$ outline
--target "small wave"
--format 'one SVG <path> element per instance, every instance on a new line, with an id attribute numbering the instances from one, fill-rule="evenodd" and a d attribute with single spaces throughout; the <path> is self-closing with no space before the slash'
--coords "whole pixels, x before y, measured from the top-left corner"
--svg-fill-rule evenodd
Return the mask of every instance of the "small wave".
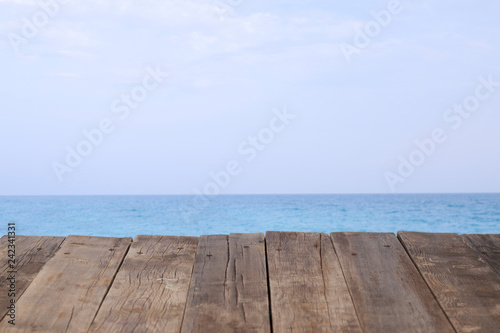
<path id="1" fill-rule="evenodd" d="M 124 212 L 135 212 L 139 210 L 136 209 L 121 209 L 117 211 Z"/>

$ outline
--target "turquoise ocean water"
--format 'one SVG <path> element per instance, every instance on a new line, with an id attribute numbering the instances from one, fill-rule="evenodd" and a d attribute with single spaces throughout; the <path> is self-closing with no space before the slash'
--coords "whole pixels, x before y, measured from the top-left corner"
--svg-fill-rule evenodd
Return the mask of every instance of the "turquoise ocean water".
<path id="1" fill-rule="evenodd" d="M 15 222 L 18 235 L 53 235 L 57 236 L 80 235 L 131 237 L 140 234 L 165 235 L 189 235 L 243 233 L 251 232 L 284 231 L 332 232 L 339 231 L 394 232 L 400 230 L 431 232 L 482 233 L 500 233 L 500 194 L 403 194 L 353 195 L 224 195 L 211 197 L 175 196 L 0 196 L 0 229 L 4 223 L 2 235 L 7 232 L 7 222 Z"/>

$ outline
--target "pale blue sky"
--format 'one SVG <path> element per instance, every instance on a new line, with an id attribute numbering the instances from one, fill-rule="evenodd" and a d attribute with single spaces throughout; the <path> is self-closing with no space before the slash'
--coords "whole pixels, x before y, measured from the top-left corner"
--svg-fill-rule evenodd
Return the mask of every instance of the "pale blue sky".
<path id="1" fill-rule="evenodd" d="M 339 46 L 354 43 L 355 36 L 374 20 L 371 13 L 387 10 L 389 1 L 289 1 L 233 0 L 221 11 L 222 0 L 71 1 L 56 8 L 46 24 L 37 0 L 0 0 L 0 61 L 1 65 L 0 134 L 0 195 L 59 194 L 192 194 L 195 187 L 201 191 L 212 181 L 209 173 L 225 169 L 228 161 L 236 161 L 241 169 L 219 191 L 223 194 L 248 193 L 374 193 L 407 192 L 500 192 L 500 86 L 480 87 L 480 76 L 500 83 L 500 3 L 492 1 L 402 1 L 388 23 L 369 38 L 370 43 L 347 61 Z M 103 119 L 109 119 L 114 127 L 80 164 L 58 178 L 53 162 L 65 165 L 68 146 L 74 150 L 85 137 L 81 131 L 97 128 Z M 113 112 L 113 102 L 130 93 L 155 69 L 170 73 L 124 120 Z M 284 107 L 295 117 L 250 161 L 237 147 L 251 148 L 247 137 L 261 133 Z M 435 128 L 441 128 L 447 138 L 408 175 L 399 174 L 400 156 L 407 159 L 418 148 L 414 141 L 430 139 Z M 475 94 L 477 89 L 487 95 L 457 129 L 457 114 L 444 119 L 447 109 Z M 25 18 L 32 24 L 38 18 L 39 31 L 28 37 Z M 386 179 L 388 172 L 405 181 L 389 184 Z"/>

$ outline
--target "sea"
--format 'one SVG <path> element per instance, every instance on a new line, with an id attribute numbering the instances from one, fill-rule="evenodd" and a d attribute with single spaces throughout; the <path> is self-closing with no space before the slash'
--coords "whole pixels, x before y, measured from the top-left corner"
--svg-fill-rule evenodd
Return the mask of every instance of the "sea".
<path id="1" fill-rule="evenodd" d="M 17 235 L 55 236 L 84 235 L 119 237 L 134 237 L 138 235 L 176 235 L 195 236 L 216 234 L 247 233 L 272 231 L 331 232 L 396 232 L 400 230 L 427 232 L 444 232 L 464 234 L 477 233 L 500 233 L 500 194 L 331 194 L 327 195 L 231 195 L 205 196 L 175 195 L 131 196 L 0 196 L 0 234 L 7 234 L 8 223 L 15 223 Z"/>

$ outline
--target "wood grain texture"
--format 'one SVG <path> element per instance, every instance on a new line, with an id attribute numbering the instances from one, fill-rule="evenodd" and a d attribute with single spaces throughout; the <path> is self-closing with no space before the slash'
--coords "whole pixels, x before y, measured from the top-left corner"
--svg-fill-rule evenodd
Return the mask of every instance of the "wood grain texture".
<path id="1" fill-rule="evenodd" d="M 60 245 L 63 241 L 65 237 L 55 237 L 49 236 L 45 237 L 35 236 L 15 236 L 15 259 L 16 263 L 15 286 L 15 297 L 16 303 L 44 265 L 54 254 L 58 250 Z M 0 299 L 0 319 L 2 319 L 7 312 L 7 307 L 10 303 L 10 298 L 7 291 L 10 289 L 10 281 L 6 279 L 11 275 L 7 272 L 11 271 L 8 265 L 7 257 L 8 251 L 8 247 L 7 236 L 3 236 L 0 240 L 0 258 L 2 258 L 0 266 Z"/>
<path id="2" fill-rule="evenodd" d="M 462 237 L 456 234 L 437 234 L 406 232 L 398 232 L 399 237 L 432 290 L 438 301 L 446 313 L 457 332 L 498 332 L 500 328 L 500 276 L 479 256 L 477 252 L 467 245 Z"/>
<path id="3" fill-rule="evenodd" d="M 486 263 L 488 263 L 495 272 L 500 275 L 500 234 L 472 234 L 468 235 L 462 235 L 463 238 L 471 248 L 473 248 Z"/>
<path id="4" fill-rule="evenodd" d="M 7 325 L 7 316 L 0 323 L 0 332 L 221 332 L 271 332 L 271 320 L 274 332 L 453 332 L 452 324 L 457 332 L 500 332 L 500 235 L 477 235 L 431 234 L 399 232 L 400 242 L 393 234 L 337 233 L 330 235 L 311 233 L 267 232 L 267 242 L 261 234 L 232 234 L 228 236 L 179 237 L 159 236 L 137 236 L 129 251 L 130 239 L 72 236 L 65 239 L 61 237 L 16 236 L 17 277 L 16 287 L 18 295 L 24 292 L 16 304 L 16 326 Z M 4 235 L 0 240 L 0 277 L 0 289 L 7 289 L 7 239 Z M 0 306 L 9 300 L 5 292 L 0 294 Z"/>
<path id="5" fill-rule="evenodd" d="M 197 237 L 153 236 L 144 236 L 138 235 L 134 241 L 91 327 L 90 332 L 160 332 L 165 333 L 180 332 L 198 241 Z"/>
<path id="6" fill-rule="evenodd" d="M 391 233 L 332 233 L 331 236 L 364 332 L 420 332 L 424 333 L 437 332 L 455 332 L 424 281 L 395 235 Z"/>
<path id="7" fill-rule="evenodd" d="M 64 241 L 57 252 L 43 267 L 20 299 L 17 305 L 16 327 L 6 324 L 6 316 L 0 324 L 0 331 L 5 332 L 87 332 L 94 317 L 122 261 L 131 242 L 131 238 L 115 238 L 76 236 L 68 236 Z"/>
<path id="8" fill-rule="evenodd" d="M 312 233 L 280 232 L 266 232 L 266 238 L 273 332 L 361 332 L 361 330 L 349 292 L 330 239 L 326 234 Z"/>
<path id="9" fill-rule="evenodd" d="M 199 243 L 182 328 L 182 332 L 270 332 L 270 325 L 265 257 L 264 234 L 232 234 L 228 236 L 223 235 L 201 236 Z"/>

